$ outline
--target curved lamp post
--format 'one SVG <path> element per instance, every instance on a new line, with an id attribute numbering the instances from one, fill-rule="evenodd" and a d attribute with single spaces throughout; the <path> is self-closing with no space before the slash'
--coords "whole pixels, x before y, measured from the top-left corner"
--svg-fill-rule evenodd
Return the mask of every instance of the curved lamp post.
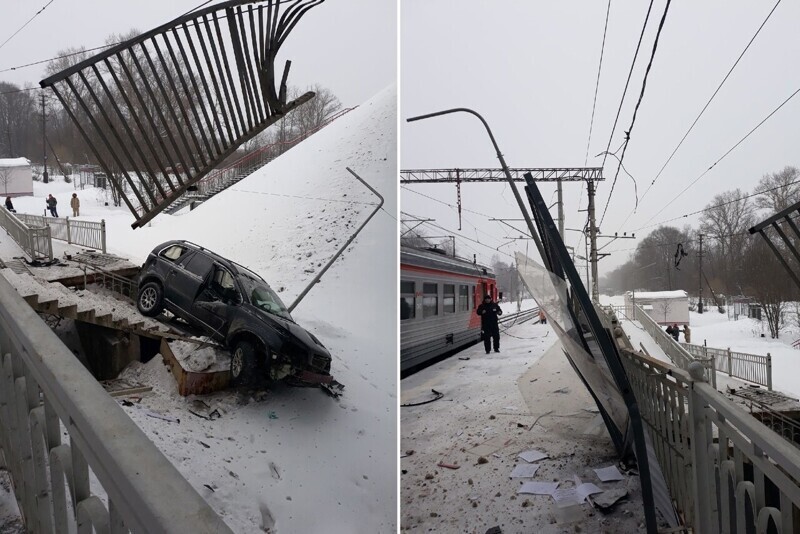
<path id="1" fill-rule="evenodd" d="M 528 227 L 529 231 L 535 242 L 541 257 L 545 258 L 544 248 L 535 229 L 532 221 L 514 181 L 507 165 L 489 126 L 485 119 L 478 113 L 468 108 L 455 108 L 418 116 L 407 119 L 407 123 L 458 112 L 463 112 L 471 114 L 477 117 L 483 124 L 491 140 L 502 168 Z"/>

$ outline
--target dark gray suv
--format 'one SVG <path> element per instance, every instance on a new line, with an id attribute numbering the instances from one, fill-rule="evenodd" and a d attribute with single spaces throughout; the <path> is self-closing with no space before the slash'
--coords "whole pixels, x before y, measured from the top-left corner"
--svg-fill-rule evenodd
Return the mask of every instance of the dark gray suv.
<path id="1" fill-rule="evenodd" d="M 262 278 L 246 268 L 188 241 L 170 241 L 160 245 L 151 252 L 141 271 L 136 307 L 146 316 L 156 316 L 165 309 L 204 331 L 213 339 L 228 346 L 232 352 L 231 365 L 231 380 L 234 385 L 251 385 L 264 376 L 272 380 L 288 378 L 308 384 L 320 384 L 329 389 L 332 385 L 339 386 L 330 375 L 331 355 L 318 339 L 296 323 L 278 296 Z"/>

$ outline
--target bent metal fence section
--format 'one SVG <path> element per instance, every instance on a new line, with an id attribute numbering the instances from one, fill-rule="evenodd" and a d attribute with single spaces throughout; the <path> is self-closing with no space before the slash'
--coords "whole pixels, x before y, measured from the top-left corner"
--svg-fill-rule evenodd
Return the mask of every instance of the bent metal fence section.
<path id="1" fill-rule="evenodd" d="M 747 381 L 765 386 L 772 391 L 772 362 L 770 353 L 765 356 L 739 352 L 730 350 L 730 348 L 722 349 L 699 345 L 684 343 L 683 347 L 696 358 L 713 358 L 716 370 L 727 374 L 732 377 L 739 378 Z"/>
<path id="2" fill-rule="evenodd" d="M 32 226 L 27 224 L 17 215 L 5 209 L 0 209 L 0 224 L 6 231 L 9 236 L 22 248 L 25 253 L 29 255 L 32 261 L 53 259 L 51 236 L 51 231 L 49 227 L 42 225 L 36 225 Z"/>
<path id="3" fill-rule="evenodd" d="M 106 233 L 105 222 L 83 221 L 66 218 L 57 218 L 26 214 L 18 214 L 17 217 L 29 226 L 44 227 L 50 227 L 51 238 L 101 251 L 106 254 Z"/>
<path id="4" fill-rule="evenodd" d="M 684 523 L 698 533 L 731 532 L 787 533 L 800 531 L 800 451 L 721 394 L 705 380 L 703 366 L 693 361 L 688 372 L 632 351 L 621 350 L 622 360 L 648 429 L 677 508 L 684 518 Z"/>
<path id="5" fill-rule="evenodd" d="M 14 485 L 14 492 L 28 532 L 168 532 L 231 533 L 230 529 L 89 373 L 70 351 L 17 293 L 4 277 L 0 276 L 0 353 L 3 362 L 0 371 L 0 448 Z M 102 489 L 90 484 L 90 472 L 94 474 Z M 62 438 L 62 431 L 66 431 L 68 438 Z"/>
<path id="6" fill-rule="evenodd" d="M 287 79 L 291 62 L 287 61 L 277 87 L 274 61 L 287 36 L 306 12 L 325 0 L 230 0 L 188 13 L 172 21 L 117 45 L 41 81 L 40 86 L 52 89 L 120 196 L 137 220 L 131 225 L 136 228 L 151 220 L 228 157 L 241 145 L 314 96 L 310 91 L 292 101 L 287 101 Z M 135 198 L 129 198 L 122 185 L 127 182 Z"/>

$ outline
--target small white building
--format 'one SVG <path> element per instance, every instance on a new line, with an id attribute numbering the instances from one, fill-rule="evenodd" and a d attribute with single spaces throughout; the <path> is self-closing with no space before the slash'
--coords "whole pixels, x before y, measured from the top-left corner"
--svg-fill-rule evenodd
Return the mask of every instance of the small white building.
<path id="1" fill-rule="evenodd" d="M 625 293 L 625 303 L 626 309 L 632 309 L 634 303 L 642 307 L 650 317 L 660 325 L 664 326 L 674 324 L 681 326 L 689 324 L 689 316 L 688 293 L 682 289 L 673 291 L 647 292 L 630 291 Z"/>
<path id="2" fill-rule="evenodd" d="M 33 196 L 33 182 L 30 161 L 23 157 L 20 158 L 0 159 L 0 196 L 6 197 Z"/>

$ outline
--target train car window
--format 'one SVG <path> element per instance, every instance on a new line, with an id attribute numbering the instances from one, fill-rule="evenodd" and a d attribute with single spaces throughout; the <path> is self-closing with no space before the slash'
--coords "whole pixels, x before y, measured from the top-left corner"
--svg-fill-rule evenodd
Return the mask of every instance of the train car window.
<path id="1" fill-rule="evenodd" d="M 416 303 L 415 292 L 415 282 L 401 280 L 400 311 L 400 316 L 401 320 L 413 319 L 415 316 Z"/>
<path id="2" fill-rule="evenodd" d="M 444 313 L 455 313 L 456 309 L 455 286 L 454 284 L 443 284 L 443 309 Z"/>
<path id="3" fill-rule="evenodd" d="M 465 285 L 459 285 L 458 306 L 458 311 L 460 312 L 469 311 L 469 286 Z"/>
<path id="4" fill-rule="evenodd" d="M 423 283 L 423 318 L 425 318 L 438 315 L 438 284 L 434 283 Z"/>

